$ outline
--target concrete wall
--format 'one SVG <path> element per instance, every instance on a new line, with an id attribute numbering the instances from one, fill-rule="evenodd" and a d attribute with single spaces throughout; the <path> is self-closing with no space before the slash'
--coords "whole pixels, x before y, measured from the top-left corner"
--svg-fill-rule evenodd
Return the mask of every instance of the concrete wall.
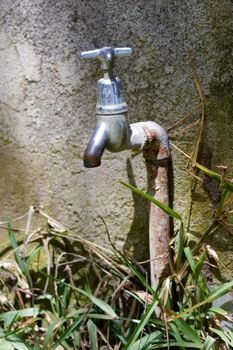
<path id="1" fill-rule="evenodd" d="M 233 92 L 233 33 L 232 0 L 146 0 L 133 1 L 125 0 L 11 0 L 0 2 L 0 165 L 0 219 L 16 217 L 26 212 L 30 205 L 36 205 L 71 227 L 76 227 L 78 233 L 86 237 L 106 244 L 107 240 L 104 227 L 98 217 L 98 213 L 104 217 L 116 244 L 136 253 L 139 259 L 147 254 L 147 204 L 120 186 L 117 180 L 124 179 L 146 190 L 146 175 L 141 155 L 130 160 L 130 152 L 115 154 L 106 152 L 103 157 L 102 166 L 96 169 L 84 169 L 82 162 L 82 154 L 95 124 L 96 82 L 102 76 L 97 63 L 80 61 L 79 56 L 80 51 L 107 46 L 131 46 L 136 51 L 132 57 L 118 60 L 116 70 L 121 79 L 129 107 L 129 118 L 131 122 L 153 120 L 168 128 L 198 103 L 198 95 L 194 85 L 188 51 L 192 50 L 207 102 L 207 118 L 204 137 L 205 143 L 213 153 L 213 169 L 221 162 L 232 166 L 233 139 L 232 134 Z M 187 192 L 189 181 L 183 157 L 173 150 L 175 177 L 175 207 L 184 213 L 188 203 Z M 211 212 L 211 205 L 206 203 L 206 195 L 201 188 L 195 200 L 192 233 L 198 237 L 207 225 Z M 194 133 L 192 129 L 182 135 L 173 132 L 173 139 L 185 150 L 190 150 L 193 141 Z M 229 251 L 228 258 L 230 262 L 233 246 L 227 232 L 217 236 L 215 242 L 221 252 Z"/>

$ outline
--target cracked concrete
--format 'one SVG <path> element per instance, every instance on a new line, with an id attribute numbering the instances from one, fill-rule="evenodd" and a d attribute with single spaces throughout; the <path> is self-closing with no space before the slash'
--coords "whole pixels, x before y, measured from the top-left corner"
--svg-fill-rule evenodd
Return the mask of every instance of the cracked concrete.
<path id="1" fill-rule="evenodd" d="M 199 101 L 194 85 L 188 51 L 192 50 L 208 104 L 204 140 L 213 150 L 213 166 L 223 162 L 232 168 L 233 139 L 232 134 L 232 93 L 233 89 L 232 58 L 233 37 L 232 17 L 233 3 L 229 0 L 218 1 L 203 0 L 181 1 L 175 0 L 156 1 L 102 0 L 95 1 L 73 0 L 13 0 L 0 3 L 0 154 L 1 164 L 0 187 L 0 219 L 14 217 L 27 211 L 30 205 L 39 205 L 47 212 L 71 227 L 77 227 L 77 233 L 107 245 L 105 229 L 98 219 L 97 212 L 105 218 L 112 236 L 119 247 L 126 247 L 140 258 L 146 255 L 147 230 L 146 203 L 140 201 L 119 185 L 118 179 L 130 181 L 141 188 L 146 188 L 146 176 L 142 157 L 138 156 L 127 162 L 130 153 L 112 154 L 105 152 L 101 168 L 95 169 L 84 169 L 82 162 L 82 155 L 95 123 L 96 82 L 102 76 L 97 63 L 79 61 L 79 52 L 103 46 L 132 46 L 135 51 L 133 57 L 116 61 L 116 70 L 121 79 L 129 107 L 130 123 L 150 119 L 159 123 L 166 128 L 174 124 Z M 189 181 L 182 157 L 173 151 L 175 175 L 175 208 L 184 214 L 187 203 L 187 191 Z M 210 216 L 210 206 L 203 200 L 202 192 L 196 198 L 193 233 L 199 235 L 208 223 Z M 181 136 L 175 136 L 176 143 L 189 151 L 195 133 L 190 132 Z M 228 250 L 228 246 L 224 242 L 221 249 Z M 205 214 L 200 218 L 200 208 Z M 229 250 L 228 256 L 233 253 Z"/>

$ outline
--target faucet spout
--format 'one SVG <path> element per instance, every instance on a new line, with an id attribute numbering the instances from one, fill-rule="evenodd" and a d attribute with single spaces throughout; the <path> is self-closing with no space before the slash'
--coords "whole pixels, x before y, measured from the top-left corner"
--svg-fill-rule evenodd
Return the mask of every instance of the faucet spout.
<path id="1" fill-rule="evenodd" d="M 101 158 L 104 151 L 106 147 L 108 139 L 108 134 L 106 126 L 104 123 L 98 122 L 94 131 L 89 141 L 83 157 L 85 167 L 90 168 L 97 167 L 101 165 Z"/>

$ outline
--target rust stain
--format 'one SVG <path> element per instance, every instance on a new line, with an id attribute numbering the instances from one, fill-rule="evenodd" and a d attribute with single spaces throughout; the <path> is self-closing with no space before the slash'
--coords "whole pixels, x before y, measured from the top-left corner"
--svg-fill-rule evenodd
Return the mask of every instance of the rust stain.
<path id="1" fill-rule="evenodd" d="M 143 128 L 146 136 L 146 140 L 144 150 L 144 156 L 146 159 L 150 159 L 155 161 L 156 159 L 161 160 L 169 157 L 170 153 L 169 149 L 166 147 L 161 146 L 161 141 L 159 136 L 155 130 L 145 125 Z"/>

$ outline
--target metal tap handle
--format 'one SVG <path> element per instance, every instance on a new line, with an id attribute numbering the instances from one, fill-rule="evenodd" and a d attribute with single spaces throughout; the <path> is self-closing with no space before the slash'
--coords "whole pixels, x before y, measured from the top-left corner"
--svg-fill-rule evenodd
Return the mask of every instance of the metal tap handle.
<path id="1" fill-rule="evenodd" d="M 80 55 L 81 58 L 91 59 L 95 58 L 101 61 L 101 68 L 104 70 L 110 70 L 113 68 L 114 64 L 114 58 L 117 57 L 124 57 L 129 56 L 133 53 L 133 49 L 128 47 L 122 48 L 118 48 L 104 47 L 99 49 L 87 51 L 82 52 Z"/>

